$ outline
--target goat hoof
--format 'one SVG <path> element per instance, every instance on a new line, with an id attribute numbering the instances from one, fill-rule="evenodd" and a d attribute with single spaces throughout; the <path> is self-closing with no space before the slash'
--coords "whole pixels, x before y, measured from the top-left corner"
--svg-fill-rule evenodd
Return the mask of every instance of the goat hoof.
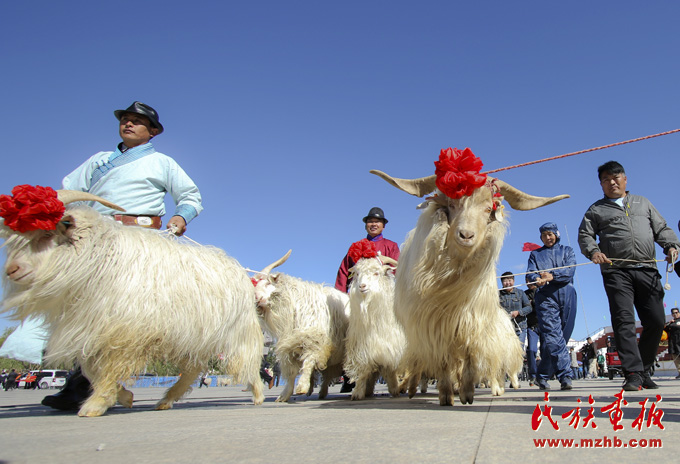
<path id="1" fill-rule="evenodd" d="M 86 401 L 78 412 L 78 416 L 83 417 L 98 417 L 103 415 L 108 409 L 105 404 L 101 404 L 101 402 L 96 402 Z"/>
<path id="2" fill-rule="evenodd" d="M 122 390 L 118 392 L 117 399 L 118 403 L 127 408 L 132 408 L 133 404 L 133 400 L 134 396 L 133 393 L 127 390 Z"/>

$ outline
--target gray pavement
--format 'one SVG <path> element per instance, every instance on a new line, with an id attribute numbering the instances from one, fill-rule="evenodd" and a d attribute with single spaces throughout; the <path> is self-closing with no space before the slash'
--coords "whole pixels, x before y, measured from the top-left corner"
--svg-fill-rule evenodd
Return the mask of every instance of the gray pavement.
<path id="1" fill-rule="evenodd" d="M 441 463 L 574 462 L 676 462 L 680 447 L 680 380 L 655 377 L 660 389 L 624 394 L 628 405 L 622 407 L 621 430 L 615 431 L 607 413 L 599 409 L 615 402 L 621 383 L 621 378 L 575 381 L 573 391 L 550 390 L 547 404 L 544 393 L 524 382 L 519 390 L 510 390 L 500 397 L 492 397 L 488 389 L 478 389 L 473 405 L 460 405 L 457 396 L 453 407 L 439 407 L 436 389 L 410 399 L 406 395 L 390 399 L 384 386 L 378 385 L 375 398 L 354 402 L 349 400 L 349 395 L 339 393 L 339 386 L 331 387 L 329 398 L 320 401 L 315 394 L 307 398 L 298 396 L 289 404 L 274 403 L 281 386 L 266 391 L 267 399 L 262 406 L 254 406 L 241 386 L 215 387 L 196 389 L 169 411 L 153 411 L 153 406 L 164 394 L 162 388 L 136 388 L 133 409 L 114 406 L 104 417 L 79 419 L 75 414 L 53 411 L 39 404 L 47 391 L 29 390 L 0 391 L 0 463 L 103 463 L 116 462 L 182 463 L 186 462 L 273 463 L 363 462 L 380 463 Z M 555 431 L 545 416 L 536 432 L 532 427 L 532 416 L 537 407 L 552 407 L 551 417 L 560 429 Z M 658 425 L 646 423 L 652 403 L 664 413 Z M 592 394 L 596 429 L 583 427 Z M 561 415 L 579 409 L 580 417 L 576 430 Z M 632 426 L 646 398 L 645 419 L 640 431 Z M 538 439 L 562 440 L 557 447 L 537 446 Z M 631 439 L 645 447 L 632 448 Z M 592 440 L 592 448 L 583 449 Z"/>

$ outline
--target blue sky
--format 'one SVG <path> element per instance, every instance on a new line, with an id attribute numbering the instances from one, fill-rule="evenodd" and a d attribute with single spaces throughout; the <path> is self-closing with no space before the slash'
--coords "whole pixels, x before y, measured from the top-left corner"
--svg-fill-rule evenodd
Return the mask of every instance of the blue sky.
<path id="1" fill-rule="evenodd" d="M 205 211 L 189 225 L 187 235 L 198 242 L 222 247 L 246 267 L 259 270 L 292 248 L 294 254 L 280 270 L 308 280 L 333 283 L 339 264 L 351 243 L 364 237 L 362 218 L 372 206 L 381 206 L 390 220 L 384 235 L 400 244 L 415 225 L 419 200 L 389 186 L 367 171 L 378 168 L 400 178 L 431 175 L 441 147 L 471 148 L 489 170 L 678 128 L 679 36 L 680 3 L 674 2 L 601 1 L 597 2 L 493 1 L 463 2 L 345 1 L 178 2 L 174 1 L 61 2 L 41 1 L 3 3 L 0 18 L 3 110 L 0 119 L 4 155 L 0 178 L 0 193 L 9 193 L 14 185 L 26 183 L 60 187 L 61 178 L 97 151 L 112 150 L 119 141 L 113 112 L 138 99 L 156 108 L 167 131 L 153 141 L 158 150 L 175 158 L 202 189 Z M 528 254 L 520 251 L 525 241 L 539 242 L 538 227 L 549 220 L 558 223 L 565 243 L 575 247 L 578 262 L 587 262 L 577 249 L 577 228 L 587 207 L 602 195 L 596 176 L 597 166 L 613 158 L 626 166 L 630 191 L 649 197 L 677 233 L 676 167 L 680 134 L 499 173 L 501 179 L 529 193 L 546 196 L 568 193 L 572 198 L 532 212 L 513 212 L 498 270 L 525 271 Z M 596 265 L 579 266 L 576 282 L 580 300 L 575 339 L 609 324 L 608 305 Z M 669 309 L 680 299 L 680 280 L 672 274 L 666 299 Z M 2 319 L 0 328 L 15 323 Z"/>

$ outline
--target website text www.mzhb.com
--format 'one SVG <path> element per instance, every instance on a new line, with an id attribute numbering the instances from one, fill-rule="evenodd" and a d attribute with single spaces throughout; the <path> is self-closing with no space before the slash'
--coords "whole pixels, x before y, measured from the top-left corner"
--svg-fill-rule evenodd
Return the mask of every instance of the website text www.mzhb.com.
<path id="1" fill-rule="evenodd" d="M 626 441 L 622 440 L 616 436 L 610 438 L 606 437 L 598 439 L 555 439 L 541 438 L 533 439 L 535 447 L 540 448 L 663 448 L 662 439 L 631 439 Z"/>

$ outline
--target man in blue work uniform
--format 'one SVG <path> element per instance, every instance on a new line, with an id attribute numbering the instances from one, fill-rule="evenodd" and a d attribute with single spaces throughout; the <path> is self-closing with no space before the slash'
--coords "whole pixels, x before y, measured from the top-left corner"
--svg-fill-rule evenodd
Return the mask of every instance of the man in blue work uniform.
<path id="1" fill-rule="evenodd" d="M 560 244 L 560 235 L 555 223 L 546 223 L 539 227 L 540 237 L 544 245 L 540 248 L 531 252 L 528 262 L 527 273 L 527 282 L 534 282 L 538 288 L 535 297 L 535 304 L 541 336 L 541 361 L 539 365 L 536 384 L 543 390 L 549 389 L 548 381 L 554 373 L 560 382 L 562 390 L 570 390 L 572 386 L 572 377 L 571 360 L 567 345 L 573 331 L 577 307 L 577 295 L 572 283 L 576 264 L 574 251 L 571 247 Z"/>

